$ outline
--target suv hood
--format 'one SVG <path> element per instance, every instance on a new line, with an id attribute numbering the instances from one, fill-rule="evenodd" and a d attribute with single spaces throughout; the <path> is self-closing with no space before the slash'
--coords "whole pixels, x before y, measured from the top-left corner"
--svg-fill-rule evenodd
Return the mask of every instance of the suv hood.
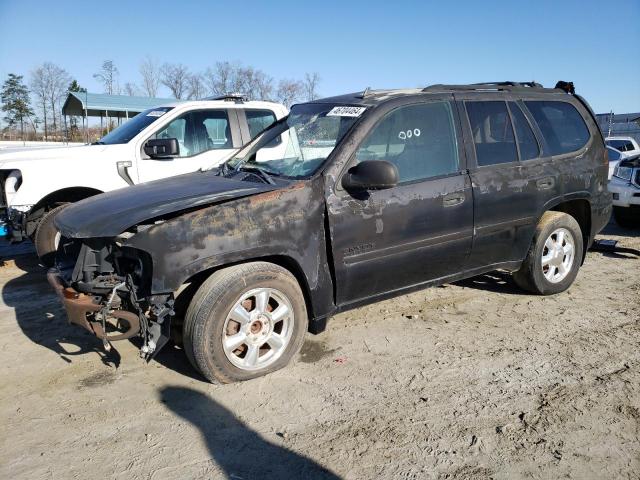
<path id="1" fill-rule="evenodd" d="M 124 188 L 95 196 L 71 205 L 60 212 L 55 219 L 55 225 L 64 237 L 72 238 L 115 237 L 131 227 L 146 221 L 195 207 L 209 205 L 232 199 L 239 198 L 281 188 L 276 185 L 262 184 L 216 176 L 216 170 L 202 172 L 196 172 Z"/>

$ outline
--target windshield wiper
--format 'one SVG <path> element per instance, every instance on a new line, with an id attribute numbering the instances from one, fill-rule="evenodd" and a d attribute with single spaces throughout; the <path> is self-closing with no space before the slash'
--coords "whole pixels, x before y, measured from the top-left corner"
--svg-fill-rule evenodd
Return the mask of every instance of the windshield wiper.
<path id="1" fill-rule="evenodd" d="M 91 145 L 105 145 L 105 142 L 101 141 L 94 141 L 96 142 L 92 142 Z"/>
<path id="2" fill-rule="evenodd" d="M 273 180 L 272 175 L 265 170 L 259 167 L 255 166 L 246 166 L 242 165 L 241 167 L 236 169 L 237 170 L 247 171 L 253 173 L 258 173 L 260 177 L 264 179 L 268 183 L 275 186 L 275 181 Z"/>

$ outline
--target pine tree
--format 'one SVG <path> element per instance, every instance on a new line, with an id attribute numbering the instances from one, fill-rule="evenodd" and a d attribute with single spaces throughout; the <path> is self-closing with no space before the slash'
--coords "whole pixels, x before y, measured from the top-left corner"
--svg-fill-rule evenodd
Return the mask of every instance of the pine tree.
<path id="1" fill-rule="evenodd" d="M 3 84 L 1 92 L 2 110 L 5 114 L 4 120 L 12 127 L 18 124 L 20 125 L 21 137 L 24 141 L 24 121 L 34 114 L 30 104 L 29 92 L 23 81 L 23 76 L 10 73 L 7 79 Z"/>

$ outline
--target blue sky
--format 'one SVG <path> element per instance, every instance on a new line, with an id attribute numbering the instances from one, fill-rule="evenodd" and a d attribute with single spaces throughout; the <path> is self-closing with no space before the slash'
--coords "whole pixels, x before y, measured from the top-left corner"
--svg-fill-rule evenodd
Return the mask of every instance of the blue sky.
<path id="1" fill-rule="evenodd" d="M 367 86 L 375 88 L 412 87 L 438 83 L 462 83 L 503 80 L 535 80 L 552 87 L 558 79 L 574 81 L 577 91 L 585 96 L 597 112 L 640 112 L 640 0 L 594 1 L 504 1 L 489 2 L 457 1 L 440 2 L 420 1 L 242 1 L 211 0 L 207 1 L 132 1 L 0 0 L 0 79 L 4 79 L 10 71 L 28 76 L 30 71 L 46 60 L 60 65 L 91 91 L 101 92 L 101 87 L 92 77 L 104 59 L 113 59 L 120 71 L 120 83 L 139 82 L 138 65 L 147 54 L 167 62 L 183 63 L 198 72 L 220 60 L 238 61 L 259 68 L 275 78 L 301 78 L 305 72 L 317 71 L 321 76 L 320 92 L 325 96 L 360 90 Z"/>

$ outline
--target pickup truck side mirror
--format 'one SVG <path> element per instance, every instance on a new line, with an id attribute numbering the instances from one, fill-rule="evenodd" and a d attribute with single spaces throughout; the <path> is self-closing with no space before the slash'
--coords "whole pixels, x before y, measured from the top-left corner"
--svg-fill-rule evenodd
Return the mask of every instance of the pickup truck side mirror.
<path id="1" fill-rule="evenodd" d="M 367 160 L 359 163 L 348 170 L 346 174 L 342 177 L 342 185 L 345 190 L 350 191 L 381 190 L 391 188 L 397 185 L 399 180 L 398 171 L 395 165 L 385 160 Z"/>
<path id="2" fill-rule="evenodd" d="M 177 138 L 163 138 L 161 139 L 151 139 L 146 142 L 143 147 L 145 154 L 154 159 L 170 159 L 175 156 L 179 156 L 179 144 Z"/>

